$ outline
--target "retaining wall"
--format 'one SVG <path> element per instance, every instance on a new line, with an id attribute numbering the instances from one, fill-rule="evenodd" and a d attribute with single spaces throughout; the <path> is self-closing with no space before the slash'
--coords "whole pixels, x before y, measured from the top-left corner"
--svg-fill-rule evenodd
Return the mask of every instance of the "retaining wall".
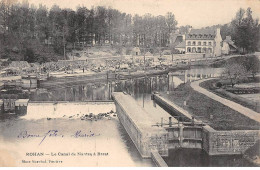
<path id="1" fill-rule="evenodd" d="M 202 136 L 203 144 L 203 149 L 210 155 L 222 155 L 229 154 L 227 155 L 236 154 L 242 154 L 249 148 L 253 146 L 256 142 L 256 141 L 260 139 L 260 131 L 258 130 L 239 130 L 221 131 L 217 131 L 212 128 L 208 126 L 204 126 L 206 127 L 203 127 L 203 138 Z"/>
<path id="2" fill-rule="evenodd" d="M 168 134 L 165 128 L 152 126 L 154 122 L 151 119 L 147 112 L 145 112 L 143 108 L 137 104 L 137 103 L 131 96 L 121 93 L 113 93 L 113 96 L 116 107 L 116 111 L 119 119 L 121 123 L 134 143 L 140 154 L 144 158 L 151 158 L 151 150 L 157 150 L 160 155 L 164 156 L 168 156 Z"/>
<path id="3" fill-rule="evenodd" d="M 202 127 L 201 137 L 202 144 L 201 148 L 205 150 L 209 155 L 225 155 L 242 154 L 249 148 L 255 144 L 257 140 L 260 140 L 260 130 L 239 130 L 219 131 L 215 130 L 207 125 Z M 191 115 L 187 111 L 183 109 L 171 102 L 156 94 L 152 98 L 161 105 L 165 108 L 176 114 L 185 118 L 191 120 Z M 182 144 L 177 142 L 183 142 L 184 140 L 177 139 L 180 140 L 172 144 L 175 146 L 186 147 Z M 176 132 L 172 134 L 179 138 L 183 137 L 185 139 L 184 135 L 180 134 L 180 136 L 176 136 L 178 133 Z M 199 147 L 199 141 L 195 138 L 197 142 L 196 141 L 194 147 Z M 190 137 L 190 140 L 192 140 L 192 135 L 195 133 L 188 132 Z M 173 136 L 169 130 L 169 140 Z M 190 145 L 195 143 L 189 143 L 185 146 L 193 147 Z M 195 122 L 199 122 L 195 118 Z"/>

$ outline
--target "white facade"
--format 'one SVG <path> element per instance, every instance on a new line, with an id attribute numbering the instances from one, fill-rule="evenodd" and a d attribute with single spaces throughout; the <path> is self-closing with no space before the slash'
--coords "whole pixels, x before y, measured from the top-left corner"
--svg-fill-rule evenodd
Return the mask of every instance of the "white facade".
<path id="1" fill-rule="evenodd" d="M 214 56 L 220 56 L 221 54 L 221 46 L 222 38 L 220 33 L 220 29 L 219 27 L 216 31 L 216 35 L 214 40 L 215 42 L 214 52 Z"/>
<path id="2" fill-rule="evenodd" d="M 229 49 L 229 44 L 227 42 L 223 42 L 222 50 L 222 54 L 229 54 L 230 48 Z"/>
<path id="3" fill-rule="evenodd" d="M 196 54 L 200 53 L 201 54 L 205 54 L 212 57 L 215 56 L 220 56 L 221 54 L 221 49 L 222 51 L 221 45 L 222 39 L 220 34 L 220 30 L 219 28 L 215 30 L 213 31 L 214 30 L 207 31 L 209 30 L 203 31 L 205 30 L 197 30 L 193 32 L 189 33 L 189 36 L 186 36 L 185 45 L 186 45 L 185 50 L 186 53 L 188 54 L 192 54 L 196 53 Z"/>

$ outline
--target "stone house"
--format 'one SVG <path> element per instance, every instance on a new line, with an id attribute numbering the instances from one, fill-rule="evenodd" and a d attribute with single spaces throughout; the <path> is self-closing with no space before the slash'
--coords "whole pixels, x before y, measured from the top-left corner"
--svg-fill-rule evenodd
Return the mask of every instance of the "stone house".
<path id="1" fill-rule="evenodd" d="M 222 47 L 222 54 L 229 54 L 237 52 L 238 50 L 237 46 L 235 45 L 231 38 L 231 36 L 226 36 L 226 38 L 223 42 Z"/>
<path id="2" fill-rule="evenodd" d="M 220 28 L 216 28 L 218 29 L 191 29 L 189 33 L 185 35 L 185 53 L 188 54 L 192 54 L 199 53 L 207 55 L 205 56 L 210 56 L 212 57 L 221 55 L 221 49 L 222 51 L 221 44 L 222 40 L 220 32 Z"/>

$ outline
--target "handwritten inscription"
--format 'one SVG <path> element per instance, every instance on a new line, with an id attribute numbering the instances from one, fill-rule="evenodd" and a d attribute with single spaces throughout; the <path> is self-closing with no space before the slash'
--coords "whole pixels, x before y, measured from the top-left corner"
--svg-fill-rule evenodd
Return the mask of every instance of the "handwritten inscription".
<path id="1" fill-rule="evenodd" d="M 63 138 L 66 136 L 62 134 L 63 133 L 57 130 L 50 130 L 43 134 L 34 134 L 30 133 L 26 130 L 21 132 L 20 132 L 17 137 L 17 138 L 21 139 L 36 138 L 40 138 L 41 140 L 39 144 L 40 145 L 48 138 Z M 69 136 L 73 138 L 91 138 L 96 137 L 101 135 L 99 134 L 97 134 L 91 131 L 89 131 L 86 133 L 81 130 L 77 130 L 76 132 Z"/>

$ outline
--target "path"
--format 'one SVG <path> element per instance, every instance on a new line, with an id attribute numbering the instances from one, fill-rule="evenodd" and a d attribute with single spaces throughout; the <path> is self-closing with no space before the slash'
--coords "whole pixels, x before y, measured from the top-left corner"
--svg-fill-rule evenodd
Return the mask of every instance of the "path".
<path id="1" fill-rule="evenodd" d="M 227 106 L 236 111 L 260 123 L 260 113 L 258 113 L 254 111 L 239 104 L 229 100 L 221 97 L 199 86 L 199 84 L 205 81 L 210 79 L 205 79 L 203 80 L 195 81 L 191 83 L 191 87 L 196 91 L 201 93 L 216 101 L 221 103 L 226 106 Z"/>

